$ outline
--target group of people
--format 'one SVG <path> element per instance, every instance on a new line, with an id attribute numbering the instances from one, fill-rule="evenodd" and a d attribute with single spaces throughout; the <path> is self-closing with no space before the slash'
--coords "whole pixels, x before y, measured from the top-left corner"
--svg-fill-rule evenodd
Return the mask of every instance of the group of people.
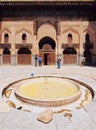
<path id="1" fill-rule="evenodd" d="M 35 55 L 35 65 L 36 67 L 39 63 L 39 66 L 42 66 L 42 57 L 37 55 Z M 57 59 L 57 67 L 60 68 L 61 66 L 61 56 L 58 56 Z"/>
<path id="2" fill-rule="evenodd" d="M 35 65 L 36 67 L 39 63 L 39 66 L 42 66 L 42 57 L 37 55 L 35 55 Z"/>

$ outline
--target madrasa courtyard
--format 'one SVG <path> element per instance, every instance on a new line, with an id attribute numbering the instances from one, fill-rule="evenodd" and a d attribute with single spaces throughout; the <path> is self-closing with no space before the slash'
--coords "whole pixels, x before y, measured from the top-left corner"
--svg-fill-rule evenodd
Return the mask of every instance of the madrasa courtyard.
<path id="1" fill-rule="evenodd" d="M 96 12 L 96 0 L 0 0 L 0 130 L 67 130 L 96 130 Z M 34 59 L 36 55 L 42 57 L 42 66 L 35 66 Z M 56 64 L 58 55 L 60 56 L 61 68 L 58 68 Z"/>
<path id="2" fill-rule="evenodd" d="M 7 66 L 0 66 L 0 98 L 1 102 L 0 109 L 0 129 L 3 130 L 51 130 L 96 130 L 96 82 L 96 67 L 80 66 L 61 66 L 61 68 L 59 70 L 56 65 L 52 66 L 37 66 L 37 67 L 29 65 L 17 66 L 9 66 L 5 65 Z M 8 108 L 9 105 L 3 108 L 3 103 L 5 103 L 4 94 L 2 97 L 2 92 L 8 85 L 13 83 L 14 82 L 22 79 L 31 78 L 37 77 L 38 76 L 57 76 L 59 81 L 59 77 L 64 77 L 72 79 L 77 81 L 80 83 L 82 82 L 83 85 L 88 86 L 89 86 L 92 95 L 92 93 L 93 93 L 91 101 L 88 103 L 87 104 L 85 100 L 85 104 L 82 103 L 82 107 L 78 105 L 74 107 L 74 102 L 69 104 L 69 108 L 66 108 L 66 104 L 60 111 L 54 112 L 53 113 L 53 118 L 50 122 L 46 123 L 40 122 L 42 121 L 37 120 L 38 114 L 43 110 L 39 111 L 41 107 L 42 106 L 38 106 L 38 108 L 33 108 L 31 112 L 23 109 L 23 106 L 21 109 L 17 109 L 21 107 L 19 106 L 15 106 L 14 108 L 14 105 Z M 45 107 L 46 110 L 50 108 L 49 107 Z M 82 99 L 83 101 L 86 99 Z M 92 92 L 91 90 L 92 88 Z"/>

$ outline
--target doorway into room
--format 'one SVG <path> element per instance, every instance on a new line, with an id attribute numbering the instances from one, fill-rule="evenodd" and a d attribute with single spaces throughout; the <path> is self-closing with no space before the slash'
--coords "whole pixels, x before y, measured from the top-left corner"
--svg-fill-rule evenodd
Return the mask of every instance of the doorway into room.
<path id="1" fill-rule="evenodd" d="M 54 40 L 52 38 L 48 37 L 45 37 L 41 39 L 39 43 L 39 55 L 42 57 L 43 61 L 42 60 L 43 65 L 54 65 L 56 63 L 56 59 L 55 48 L 56 45 Z"/>
<path id="2" fill-rule="evenodd" d="M 44 53 L 44 65 L 49 65 L 49 53 Z"/>

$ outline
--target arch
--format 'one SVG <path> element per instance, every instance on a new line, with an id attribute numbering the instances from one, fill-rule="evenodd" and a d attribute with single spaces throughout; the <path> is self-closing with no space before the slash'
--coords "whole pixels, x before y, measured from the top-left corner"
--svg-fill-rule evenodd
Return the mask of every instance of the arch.
<path id="1" fill-rule="evenodd" d="M 11 52 L 10 51 L 6 46 L 3 51 L 2 59 L 2 63 L 5 64 L 11 64 Z"/>
<path id="2" fill-rule="evenodd" d="M 91 66 L 92 64 L 92 54 L 90 50 L 92 48 L 90 48 L 89 44 L 90 46 L 94 39 L 95 34 L 94 36 L 94 30 L 90 27 L 89 27 L 84 30 L 85 38 L 85 49 L 83 53 L 83 54 L 85 58 L 85 65 Z M 88 43 L 89 45 L 87 45 Z"/>
<path id="3" fill-rule="evenodd" d="M 30 30 L 23 28 L 21 29 L 17 31 L 16 31 L 15 35 L 16 35 L 21 32 L 25 32 L 31 34 L 32 36 L 32 32 Z"/>
<path id="4" fill-rule="evenodd" d="M 54 40 L 50 37 L 46 36 L 47 37 L 44 37 L 40 40 L 38 45 L 39 47 L 39 55 L 41 55 L 43 59 L 43 64 L 46 65 L 54 65 L 56 62 L 56 56 L 55 51 L 56 45 Z"/>
<path id="5" fill-rule="evenodd" d="M 50 37 L 55 40 L 56 43 L 56 30 L 54 26 L 52 24 L 48 23 L 43 23 L 38 29 L 37 31 L 38 39 L 42 39 L 40 38 L 48 36 L 49 37 Z"/>
<path id="6" fill-rule="evenodd" d="M 86 28 L 83 32 L 86 38 L 86 34 L 89 34 L 90 36 L 90 42 L 93 42 L 95 38 L 95 33 L 93 28 L 91 27 L 87 27 L 89 28 Z M 86 39 L 85 40 L 86 42 Z"/>
<path id="7" fill-rule="evenodd" d="M 9 49 L 6 47 L 5 47 L 3 51 L 3 54 L 11 54 Z"/>
<path id="8" fill-rule="evenodd" d="M 85 38 L 85 43 L 90 43 L 90 34 L 86 33 Z"/>
<path id="9" fill-rule="evenodd" d="M 22 47 L 18 50 L 17 55 L 17 63 L 19 64 L 23 64 L 24 66 L 24 64 L 28 65 L 29 64 L 30 66 L 31 62 L 31 52 L 29 48 L 26 47 Z"/>
<path id="10" fill-rule="evenodd" d="M 72 47 L 68 47 L 63 50 L 63 54 L 64 64 L 77 64 L 77 52 L 75 48 Z"/>
<path id="11" fill-rule="evenodd" d="M 76 30 L 70 27 L 70 28 L 67 29 L 62 32 L 62 34 L 63 34 L 69 31 L 73 32 L 77 34 L 78 34 L 79 37 L 79 32 Z"/>
<path id="12" fill-rule="evenodd" d="M 47 44 L 44 44 L 42 49 L 44 50 L 42 51 L 52 51 L 52 49 L 51 45 Z"/>
<path id="13" fill-rule="evenodd" d="M 90 50 L 86 49 L 85 49 L 84 53 L 85 61 L 85 65 L 90 65 L 88 66 L 92 65 L 92 55 Z"/>
<path id="14" fill-rule="evenodd" d="M 77 52 L 75 48 L 71 47 L 66 47 L 68 48 L 64 49 L 63 54 L 77 54 Z"/>
<path id="15" fill-rule="evenodd" d="M 84 30 L 84 34 L 85 33 L 91 34 L 89 33 L 94 34 L 94 29 L 90 27 L 88 27 Z"/>
<path id="16" fill-rule="evenodd" d="M 39 49 L 42 49 L 45 44 L 49 44 L 53 50 L 54 48 L 55 50 L 56 45 L 54 40 L 52 38 L 45 36 L 47 37 L 43 37 L 39 42 Z"/>
<path id="17" fill-rule="evenodd" d="M 32 32 L 29 30 L 23 28 L 21 29 L 17 31 L 16 30 L 15 37 L 15 42 L 18 43 L 29 43 L 33 40 L 32 36 Z"/>
<path id="18" fill-rule="evenodd" d="M 26 43 L 27 39 L 27 36 L 24 32 L 22 35 L 22 43 Z"/>
<path id="19" fill-rule="evenodd" d="M 1 33 L 5 33 L 6 32 L 10 34 L 11 34 L 11 31 L 7 28 L 3 28 L 1 31 Z"/>
<path id="20" fill-rule="evenodd" d="M 17 53 L 18 54 L 31 54 L 30 48 L 29 50 L 27 47 L 23 47 L 19 49 Z"/>
<path id="21" fill-rule="evenodd" d="M 26 40 L 27 36 L 24 32 L 22 35 L 22 40 Z"/>
<path id="22" fill-rule="evenodd" d="M 5 38 L 10 36 L 6 33 L 4 35 Z"/>
<path id="23" fill-rule="evenodd" d="M 70 32 L 68 35 L 69 36 L 67 37 L 72 39 L 72 34 Z"/>
<path id="24" fill-rule="evenodd" d="M 48 22 L 44 22 L 46 23 L 43 23 L 39 26 L 38 31 L 45 26 L 49 26 L 47 27 L 52 28 L 52 30 L 56 31 L 55 26 L 52 24 Z"/>
<path id="25" fill-rule="evenodd" d="M 78 31 L 78 30 L 75 29 L 71 27 L 68 28 L 64 30 L 63 29 L 62 35 L 62 39 L 65 41 L 71 43 L 69 42 L 80 43 L 80 35 Z M 71 34 L 71 35 L 70 36 L 70 34 Z M 68 41 L 68 39 L 69 39 L 69 40 Z"/>
<path id="26" fill-rule="evenodd" d="M 68 35 L 68 43 L 72 43 L 72 34 L 70 32 Z"/>
<path id="27" fill-rule="evenodd" d="M 6 33 L 4 35 L 4 43 L 8 43 L 9 41 L 9 35 L 10 34 Z"/>
<path id="28" fill-rule="evenodd" d="M 10 39 L 8 38 L 11 37 L 11 32 L 8 28 L 4 28 L 1 30 L 1 34 L 2 36 L 1 41 L 4 43 L 8 43 Z M 7 34 L 9 35 L 6 35 L 6 39 L 5 37 L 5 34 Z"/>

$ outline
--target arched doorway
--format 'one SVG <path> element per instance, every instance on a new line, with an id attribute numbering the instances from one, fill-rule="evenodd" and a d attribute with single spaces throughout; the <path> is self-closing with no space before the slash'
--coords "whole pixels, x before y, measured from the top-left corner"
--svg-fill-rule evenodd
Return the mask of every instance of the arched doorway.
<path id="1" fill-rule="evenodd" d="M 31 64 L 31 53 L 30 49 L 27 48 L 27 47 L 23 47 L 19 49 L 17 53 L 17 63 L 19 64 L 23 64 L 28 65 L 26 64 Z"/>
<path id="2" fill-rule="evenodd" d="M 63 52 L 64 64 L 76 64 L 77 62 L 77 52 L 75 48 L 71 47 L 66 47 L 68 48 L 65 48 Z"/>
<path id="3" fill-rule="evenodd" d="M 10 51 L 6 46 L 3 51 L 2 60 L 3 64 L 11 64 L 11 55 Z"/>
<path id="4" fill-rule="evenodd" d="M 52 38 L 48 37 L 45 37 L 41 39 L 39 43 L 39 55 L 41 55 L 43 59 L 43 64 L 46 65 L 54 65 L 56 62 L 55 49 L 56 45 L 54 40 Z"/>
<path id="5" fill-rule="evenodd" d="M 86 65 L 90 66 L 92 63 L 92 55 L 90 51 L 91 50 L 87 50 L 87 48 L 84 52 L 85 61 L 85 65 Z"/>
<path id="6" fill-rule="evenodd" d="M 91 49 L 90 46 L 90 35 L 87 33 L 85 36 L 85 48 L 84 53 L 85 61 L 85 65 L 89 65 L 88 66 L 92 65 L 92 55 L 90 49 Z"/>

